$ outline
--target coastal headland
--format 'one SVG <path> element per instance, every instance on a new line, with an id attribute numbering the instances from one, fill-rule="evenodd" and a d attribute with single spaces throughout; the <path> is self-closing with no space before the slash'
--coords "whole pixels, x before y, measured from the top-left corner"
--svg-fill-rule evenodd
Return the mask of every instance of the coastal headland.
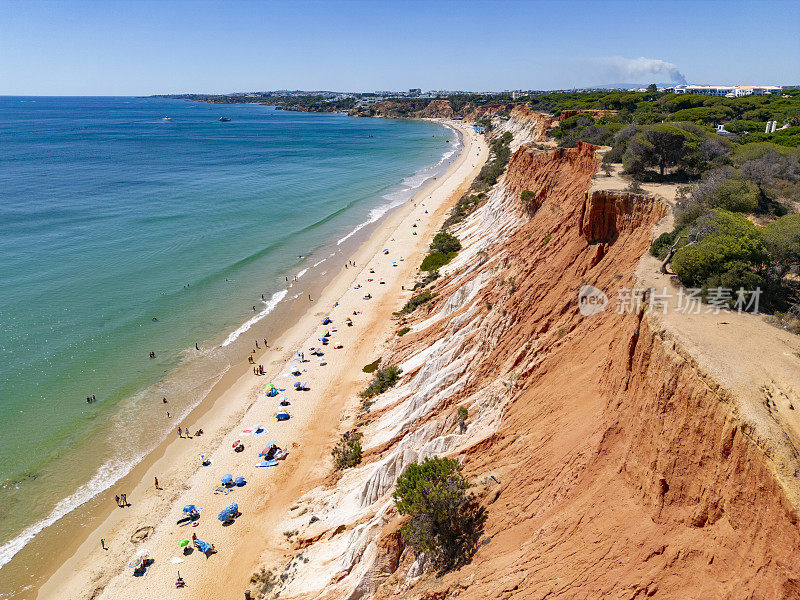
<path id="1" fill-rule="evenodd" d="M 654 289 L 675 301 L 683 288 L 649 253 L 654 236 L 672 228 L 679 187 L 668 182 L 631 184 L 614 162 L 598 173 L 608 149 L 579 140 L 572 148 L 558 147 L 545 135 L 562 124 L 560 118 L 522 105 L 484 108 L 478 120 L 492 125 L 486 141 L 460 120 L 449 123 L 464 133 L 463 152 L 447 172 L 383 222 L 339 276 L 271 350 L 255 359 L 266 366 L 266 377 L 245 372 L 226 384 L 202 420 L 210 466 L 198 466 L 195 440 L 172 440 L 159 462 L 142 466 L 132 508 L 115 511 L 41 589 L 39 598 L 240 597 L 247 591 L 254 598 L 545 598 L 795 598 L 799 596 L 800 423 L 796 414 L 800 381 L 799 338 L 755 314 L 707 308 L 687 315 L 672 303 L 653 311 Z M 407 521 L 391 499 L 397 480 L 409 465 L 442 455 L 457 460 L 469 481 L 469 502 L 481 509 L 468 558 L 455 569 L 441 571 L 425 552 L 416 552 L 402 532 Z M 419 281 L 418 265 L 444 222 L 460 248 L 443 258 L 436 277 Z M 218 549 L 212 556 L 183 555 L 177 541 L 193 531 L 177 524 L 187 503 L 202 509 L 196 535 Z M 355 466 L 337 471 L 329 454 L 339 433 L 358 432 L 364 452 Z M 363 403 L 358 394 L 370 380 L 362 368 L 377 364 L 399 368 L 396 385 Z M 290 454 L 274 468 L 258 471 L 256 452 L 273 439 Z M 128 564 L 143 547 L 154 560 L 143 577 L 132 577 Z M 243 514 L 225 527 L 214 516 L 233 500 Z M 247 485 L 215 495 L 222 475 L 244 476 Z M 285 394 L 290 420 L 275 422 L 276 403 Z M 585 119 L 587 130 L 603 115 L 561 114 L 564 121 Z M 589 311 L 581 302 L 588 287 L 596 300 Z M 264 395 L 269 383 L 283 389 L 276 398 Z M 171 486 L 152 491 L 153 475 Z M 188 587 L 173 592 L 178 571 Z M 327 336 L 322 356 L 308 355 Z M 107 552 L 97 546 L 100 535 L 112 544 Z M 307 383 L 308 391 L 293 391 L 296 380 Z M 257 424 L 269 431 L 253 438 Z M 299 349 L 310 362 L 297 362 Z M 476 175 L 482 187 L 469 189 Z"/>

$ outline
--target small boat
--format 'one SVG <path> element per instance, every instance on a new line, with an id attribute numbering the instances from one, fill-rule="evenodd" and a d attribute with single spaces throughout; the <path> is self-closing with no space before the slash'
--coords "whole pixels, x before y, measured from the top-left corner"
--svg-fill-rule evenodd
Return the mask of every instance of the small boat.
<path id="1" fill-rule="evenodd" d="M 164 121 L 166 121 L 170 120 L 170 117 L 166 116 L 164 117 L 162 117 L 163 122 Z"/>
<path id="2" fill-rule="evenodd" d="M 227 122 L 231 121 L 231 119 L 227 117 L 222 116 L 217 119 L 221 122 Z"/>

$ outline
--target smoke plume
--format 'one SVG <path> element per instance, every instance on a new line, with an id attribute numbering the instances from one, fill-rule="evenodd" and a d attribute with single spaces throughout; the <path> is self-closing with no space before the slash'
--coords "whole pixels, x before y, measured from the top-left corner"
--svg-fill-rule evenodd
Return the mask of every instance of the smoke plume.
<path id="1" fill-rule="evenodd" d="M 646 76 L 657 77 L 669 77 L 670 81 L 677 84 L 687 84 L 686 78 L 678 69 L 676 65 L 662 60 L 642 57 L 638 58 L 608 57 L 597 60 L 611 81 L 620 82 L 647 83 L 643 80 Z"/>

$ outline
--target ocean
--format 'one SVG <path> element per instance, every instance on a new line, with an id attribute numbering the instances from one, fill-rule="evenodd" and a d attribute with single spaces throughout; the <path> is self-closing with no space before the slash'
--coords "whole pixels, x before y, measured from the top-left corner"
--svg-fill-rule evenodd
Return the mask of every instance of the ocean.
<path id="1" fill-rule="evenodd" d="M 431 122 L 347 117 L 343 115 L 284 112 L 260 105 L 231 105 L 126 97 L 0 97 L 0 505 L 0 568 L 39 531 L 113 484 L 173 430 L 175 423 L 197 405 L 226 370 L 252 347 L 252 336 L 264 338 L 269 312 L 298 293 L 303 278 L 324 275 L 329 264 L 339 269 L 354 246 L 382 216 L 411 197 L 429 178 L 442 173 L 457 153 L 459 141 L 453 129 Z"/>

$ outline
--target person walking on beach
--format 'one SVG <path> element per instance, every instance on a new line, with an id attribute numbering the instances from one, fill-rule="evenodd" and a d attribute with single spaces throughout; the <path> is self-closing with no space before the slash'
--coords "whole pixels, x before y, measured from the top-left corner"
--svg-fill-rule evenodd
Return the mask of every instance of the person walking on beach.
<path id="1" fill-rule="evenodd" d="M 164 398 L 163 396 L 162 401 L 163 404 L 167 404 L 168 402 L 165 396 Z"/>
<path id="2" fill-rule="evenodd" d="M 115 495 L 115 500 L 118 507 L 120 506 L 120 497 L 119 495 Z"/>
<path id="3" fill-rule="evenodd" d="M 100 542 L 102 550 L 108 550 L 108 548 L 106 547 L 104 538 L 101 538 Z"/>
<path id="4" fill-rule="evenodd" d="M 124 492 L 121 496 L 122 506 L 125 507 L 130 506 L 130 505 L 127 500 L 127 496 Z"/>
<path id="5" fill-rule="evenodd" d="M 177 429 L 178 434 L 181 439 L 183 437 L 182 432 L 182 428 L 179 426 Z"/>
<path id="6" fill-rule="evenodd" d="M 155 489 L 160 490 L 158 479 L 157 477 L 154 477 L 155 483 Z"/>

